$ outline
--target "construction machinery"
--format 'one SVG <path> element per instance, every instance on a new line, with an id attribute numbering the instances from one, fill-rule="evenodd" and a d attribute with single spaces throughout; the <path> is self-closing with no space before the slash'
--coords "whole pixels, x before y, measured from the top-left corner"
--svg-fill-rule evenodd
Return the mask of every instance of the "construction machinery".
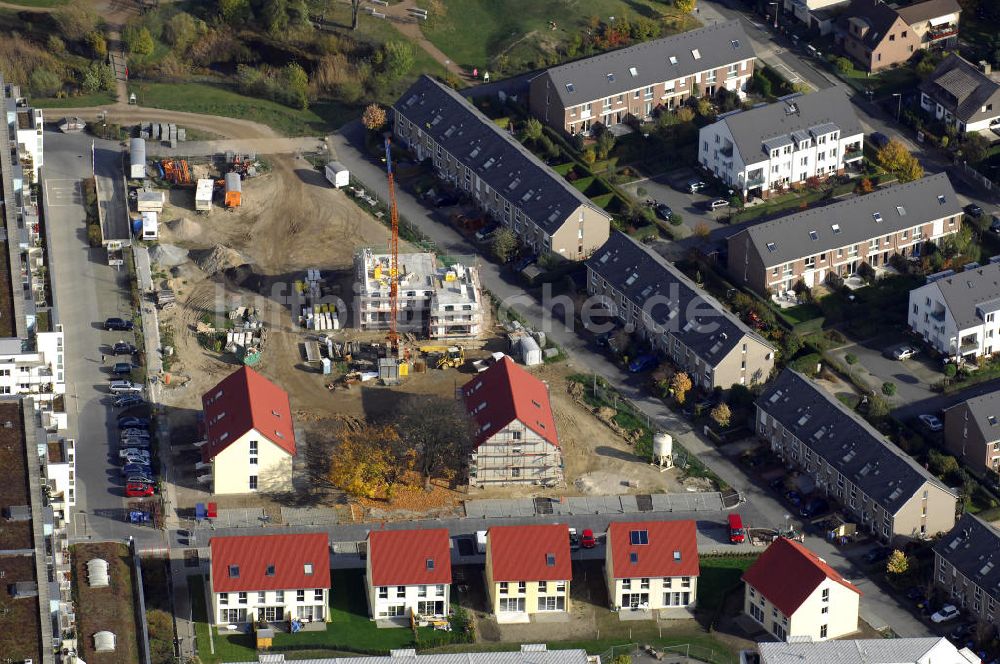
<path id="1" fill-rule="evenodd" d="M 450 368 L 457 368 L 461 366 L 465 363 L 465 358 L 464 347 L 456 346 L 422 346 L 419 350 L 424 354 L 436 356 L 435 366 L 439 369 Z"/>
<path id="2" fill-rule="evenodd" d="M 187 160 L 177 160 L 165 159 L 160 162 L 159 168 L 161 177 L 175 184 L 191 184 L 191 177 Z"/>
<path id="3" fill-rule="evenodd" d="M 391 234 L 390 239 L 390 265 L 389 276 L 390 298 L 390 328 L 388 337 L 389 345 L 394 349 L 398 347 L 399 334 L 397 329 L 398 315 L 399 236 L 398 211 L 394 183 L 394 175 L 392 167 L 391 146 L 390 136 L 387 134 L 384 141 L 385 148 L 390 206 Z"/>

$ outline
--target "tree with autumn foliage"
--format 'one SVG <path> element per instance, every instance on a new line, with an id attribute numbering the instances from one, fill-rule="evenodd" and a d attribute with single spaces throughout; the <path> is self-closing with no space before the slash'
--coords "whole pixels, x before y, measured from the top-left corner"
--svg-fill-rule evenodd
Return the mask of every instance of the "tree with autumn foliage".
<path id="1" fill-rule="evenodd" d="M 696 0 L 674 0 L 673 4 L 675 9 L 680 12 L 685 13 L 690 13 L 695 10 Z"/>
<path id="2" fill-rule="evenodd" d="M 683 405 L 686 399 L 687 393 L 692 389 L 692 382 L 687 373 L 679 372 L 672 377 L 670 385 L 675 400 L 678 404 Z"/>
<path id="3" fill-rule="evenodd" d="M 460 401 L 433 396 L 414 395 L 406 399 L 396 410 L 395 424 L 401 438 L 407 446 L 415 455 L 417 468 L 423 477 L 425 490 L 430 490 L 432 477 L 436 476 L 450 479 L 463 469 L 472 443 L 473 427 L 472 421 Z"/>
<path id="4" fill-rule="evenodd" d="M 385 126 L 387 119 L 386 111 L 378 104 L 373 103 L 366 106 L 362 114 L 362 122 L 366 129 L 373 132 L 381 130 Z"/>
<path id="5" fill-rule="evenodd" d="M 896 174 L 901 182 L 909 182 L 923 177 L 924 171 L 918 160 L 911 154 L 901 142 L 892 138 L 888 143 L 877 150 L 876 159 L 880 166 Z"/>
<path id="6" fill-rule="evenodd" d="M 416 456 L 415 452 L 404 443 L 392 426 L 364 424 L 356 427 L 342 427 L 336 438 L 336 443 L 329 461 L 328 476 L 331 484 L 352 496 L 371 498 L 380 496 L 391 497 L 395 488 L 414 467 Z"/>

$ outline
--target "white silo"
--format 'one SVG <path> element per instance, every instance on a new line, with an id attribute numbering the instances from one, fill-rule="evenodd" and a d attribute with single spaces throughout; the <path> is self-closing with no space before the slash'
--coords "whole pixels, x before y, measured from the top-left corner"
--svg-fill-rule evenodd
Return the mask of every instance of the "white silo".
<path id="1" fill-rule="evenodd" d="M 655 433 L 653 437 L 653 460 L 661 469 L 665 469 L 673 467 L 672 450 L 672 436 L 665 432 L 660 431 Z"/>

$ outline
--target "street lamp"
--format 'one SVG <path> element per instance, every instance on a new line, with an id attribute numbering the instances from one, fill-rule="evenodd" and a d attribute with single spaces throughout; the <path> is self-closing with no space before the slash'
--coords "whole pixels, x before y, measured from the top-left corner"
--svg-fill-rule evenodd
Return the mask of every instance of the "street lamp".
<path id="1" fill-rule="evenodd" d="M 779 26 L 778 24 L 779 2 L 770 2 L 767 4 L 775 6 L 774 26 L 773 27 L 777 30 Z"/>
<path id="2" fill-rule="evenodd" d="M 896 122 L 899 123 L 900 119 L 901 104 L 901 100 L 902 94 L 900 93 L 892 93 L 892 96 L 897 98 L 897 109 Z"/>

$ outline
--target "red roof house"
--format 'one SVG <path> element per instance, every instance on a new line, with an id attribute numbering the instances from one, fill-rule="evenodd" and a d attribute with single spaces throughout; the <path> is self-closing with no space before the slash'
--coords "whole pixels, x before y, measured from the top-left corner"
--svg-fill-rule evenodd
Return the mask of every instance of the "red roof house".
<path id="1" fill-rule="evenodd" d="M 608 567 L 610 578 L 695 577 L 699 575 L 699 563 L 695 522 L 690 520 L 681 521 L 615 522 L 610 524 L 607 535 Z"/>
<path id="2" fill-rule="evenodd" d="M 474 419 L 477 426 L 475 445 L 480 445 L 493 435 L 513 422 L 518 421 L 554 446 L 559 444 L 546 384 L 518 365 L 508 356 L 504 356 L 500 361 L 464 385 L 462 389 L 467 410 Z"/>
<path id="3" fill-rule="evenodd" d="M 569 530 L 565 524 L 547 524 L 543 525 L 509 526 L 498 526 L 488 529 L 487 542 L 489 554 L 488 564 L 492 573 L 491 582 L 550 581 L 569 580 L 572 576 L 569 542 Z"/>
<path id="4" fill-rule="evenodd" d="M 276 535 L 215 537 L 210 540 L 212 593 L 217 593 L 301 589 L 328 589 L 330 585 L 329 541 L 327 534 L 280 534 Z"/>
<path id="5" fill-rule="evenodd" d="M 370 585 L 375 586 L 397 586 L 443 584 L 451 584 L 450 534 L 446 528 L 422 530 L 372 530 L 368 537 L 368 558 L 370 565 Z"/>
<path id="6" fill-rule="evenodd" d="M 744 572 L 744 613 L 780 641 L 810 640 L 821 641 L 843 637 L 856 632 L 858 628 L 861 592 L 818 556 L 796 541 L 780 537 Z"/>
<path id="7" fill-rule="evenodd" d="M 202 448 L 203 461 L 208 462 L 245 434 L 253 430 L 289 454 L 295 456 L 296 446 L 289 397 L 285 391 L 249 367 L 244 366 L 223 380 L 203 395 L 202 399 L 206 437 L 207 442 Z"/>

